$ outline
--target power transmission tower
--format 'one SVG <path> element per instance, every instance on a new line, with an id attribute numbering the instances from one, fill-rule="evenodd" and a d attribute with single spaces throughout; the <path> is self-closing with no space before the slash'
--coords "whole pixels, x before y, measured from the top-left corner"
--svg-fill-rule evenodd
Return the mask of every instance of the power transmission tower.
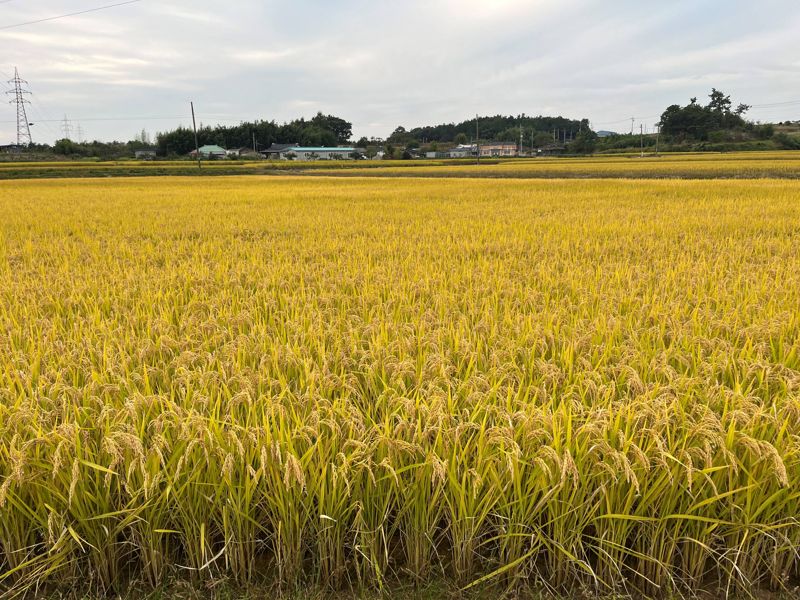
<path id="1" fill-rule="evenodd" d="M 72 127 L 70 122 L 65 114 L 62 124 L 62 130 L 64 134 L 64 139 L 71 140 L 71 133 Z"/>
<path id="2" fill-rule="evenodd" d="M 81 125 L 79 121 L 76 130 L 77 141 L 82 144 L 84 141 L 83 130 Z"/>
<path id="3" fill-rule="evenodd" d="M 9 84 L 13 84 L 13 89 L 5 93 L 15 96 L 13 100 L 9 101 L 10 104 L 16 104 L 17 112 L 17 146 L 30 145 L 32 141 L 30 130 L 30 124 L 28 120 L 25 105 L 31 102 L 25 98 L 25 94 L 30 94 L 30 92 L 22 87 L 28 83 L 28 82 L 20 78 L 16 66 L 14 72 L 14 78 L 8 81 Z"/>

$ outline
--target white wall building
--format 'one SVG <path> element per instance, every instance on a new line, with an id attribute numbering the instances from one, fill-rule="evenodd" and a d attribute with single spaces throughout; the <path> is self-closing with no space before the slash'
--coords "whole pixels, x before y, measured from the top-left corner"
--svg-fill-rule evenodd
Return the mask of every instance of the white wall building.
<path id="1" fill-rule="evenodd" d="M 477 145 L 471 144 L 472 145 L 461 144 L 449 150 L 449 158 L 465 158 L 475 156 L 477 155 Z"/>
<path id="2" fill-rule="evenodd" d="M 310 147 L 294 146 L 285 149 L 280 152 L 280 158 L 286 160 L 298 160 L 302 161 L 323 160 L 350 160 L 354 157 L 350 156 L 356 151 L 354 147 Z"/>

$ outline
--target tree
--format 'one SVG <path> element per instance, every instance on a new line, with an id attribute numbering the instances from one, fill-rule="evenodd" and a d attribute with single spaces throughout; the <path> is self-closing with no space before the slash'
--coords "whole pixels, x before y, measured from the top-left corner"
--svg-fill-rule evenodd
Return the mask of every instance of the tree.
<path id="1" fill-rule="evenodd" d="M 316 116 L 311 121 L 311 123 L 321 129 L 326 130 L 332 133 L 335 139 L 334 146 L 338 143 L 347 143 L 352 136 L 352 124 L 340 118 L 329 115 L 324 115 L 319 111 Z"/>
<path id="2" fill-rule="evenodd" d="M 517 127 L 513 128 L 509 128 L 504 130 L 495 136 L 497 141 L 514 142 L 518 140 L 519 138 L 520 129 Z"/>
<path id="3" fill-rule="evenodd" d="M 315 146 L 332 147 L 337 145 L 338 140 L 335 134 L 330 130 L 314 125 L 310 125 L 302 130 L 300 137 L 300 143 L 305 146 Z"/>
<path id="4" fill-rule="evenodd" d="M 574 140 L 569 146 L 569 151 L 578 154 L 589 154 L 593 153 L 596 147 L 598 137 L 595 132 L 587 128 L 580 131 Z"/>
<path id="5" fill-rule="evenodd" d="M 454 143 L 460 145 L 465 144 L 468 142 L 468 138 L 466 134 L 462 132 L 457 134 L 454 139 Z"/>
<path id="6" fill-rule="evenodd" d="M 534 146 L 538 148 L 542 147 L 547 146 L 553 143 L 553 137 L 551 133 L 538 132 L 534 137 L 533 142 Z"/>
<path id="7" fill-rule="evenodd" d="M 65 138 L 56 141 L 53 147 L 53 153 L 68 156 L 79 154 L 83 154 L 81 146 L 71 140 Z"/>
<path id="8" fill-rule="evenodd" d="M 692 98 L 687 106 L 672 105 L 667 108 L 662 115 L 660 120 L 661 132 L 666 136 L 676 141 L 683 141 L 689 139 L 704 141 L 709 139 L 711 132 L 728 131 L 738 129 L 744 129 L 747 125 L 742 116 L 749 107 L 741 103 L 733 113 L 731 109 L 732 103 L 731 98 L 715 88 L 711 89 L 709 105 L 702 106 L 697 103 L 696 98 Z M 720 134 L 715 132 L 714 137 L 718 138 Z"/>
<path id="9" fill-rule="evenodd" d="M 732 103 L 729 96 L 718 90 L 713 87 L 709 96 L 710 100 L 708 107 L 711 111 L 722 113 L 729 113 Z"/>

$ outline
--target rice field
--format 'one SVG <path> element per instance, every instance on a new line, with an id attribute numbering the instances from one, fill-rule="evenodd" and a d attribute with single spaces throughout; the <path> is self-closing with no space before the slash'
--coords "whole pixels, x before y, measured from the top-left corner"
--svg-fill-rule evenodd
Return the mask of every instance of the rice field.
<path id="1" fill-rule="evenodd" d="M 91 159 L 69 161 L 35 162 L 0 161 L 0 180 L 15 179 L 132 176 L 286 175 L 297 174 L 335 176 L 515 178 L 609 178 L 720 179 L 777 178 L 800 179 L 800 151 L 774 151 L 770 152 L 687 153 L 653 155 L 599 155 L 588 157 L 547 157 L 510 159 L 482 158 L 479 165 L 470 159 L 329 161 L 242 161 L 232 160 L 204 161 L 201 170 L 193 161 L 183 160 L 133 161 L 99 161 Z"/>
<path id="2" fill-rule="evenodd" d="M 111 593 L 132 579 L 156 587 L 176 577 L 202 583 L 223 579 L 284 592 L 300 587 L 385 589 L 444 577 L 456 587 L 645 594 L 794 589 L 800 570 L 800 184 L 790 180 L 562 180 L 273 177 L 0 181 L 0 593 L 10 596 L 77 582 Z"/>
<path id="3" fill-rule="evenodd" d="M 405 161 L 405 165 L 389 164 L 377 169 L 372 166 L 364 168 L 364 162 L 352 163 L 346 166 L 338 165 L 334 168 L 324 168 L 324 162 L 313 163 L 315 167 L 310 173 L 322 175 L 433 177 L 514 178 L 614 178 L 705 179 L 800 178 L 800 152 L 793 151 L 759 152 L 689 154 L 637 155 L 603 155 L 573 158 L 548 157 L 494 160 L 482 159 L 479 165 L 474 161 L 444 161 L 439 164 L 426 164 L 422 161 Z"/>

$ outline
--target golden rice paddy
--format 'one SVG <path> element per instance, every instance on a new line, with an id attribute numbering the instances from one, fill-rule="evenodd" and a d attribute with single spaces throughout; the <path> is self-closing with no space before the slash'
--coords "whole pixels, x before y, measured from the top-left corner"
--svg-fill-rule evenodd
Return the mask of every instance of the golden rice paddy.
<path id="1" fill-rule="evenodd" d="M 266 583 L 282 590 L 302 585 L 382 588 L 444 576 L 460 587 L 489 584 L 661 594 L 674 590 L 791 588 L 800 568 L 800 183 L 787 180 L 688 181 L 420 179 L 241 177 L 0 182 L 0 587 L 8 593 L 79 579 L 112 591 L 133 578 L 157 586 L 173 576 Z"/>
<path id="2" fill-rule="evenodd" d="M 648 154 L 643 157 L 636 155 L 597 155 L 589 157 L 548 157 L 509 159 L 483 158 L 478 165 L 472 159 L 319 161 L 260 160 L 250 161 L 224 160 L 204 161 L 200 170 L 192 160 L 137 161 L 133 160 L 105 161 L 86 159 L 39 162 L 0 161 L 0 180 L 30 178 L 190 175 L 278 175 L 292 173 L 331 176 L 448 177 L 493 178 L 673 178 L 677 179 L 752 178 L 777 178 L 800 179 L 800 151 L 773 151 L 767 152 L 695 153 Z"/>

